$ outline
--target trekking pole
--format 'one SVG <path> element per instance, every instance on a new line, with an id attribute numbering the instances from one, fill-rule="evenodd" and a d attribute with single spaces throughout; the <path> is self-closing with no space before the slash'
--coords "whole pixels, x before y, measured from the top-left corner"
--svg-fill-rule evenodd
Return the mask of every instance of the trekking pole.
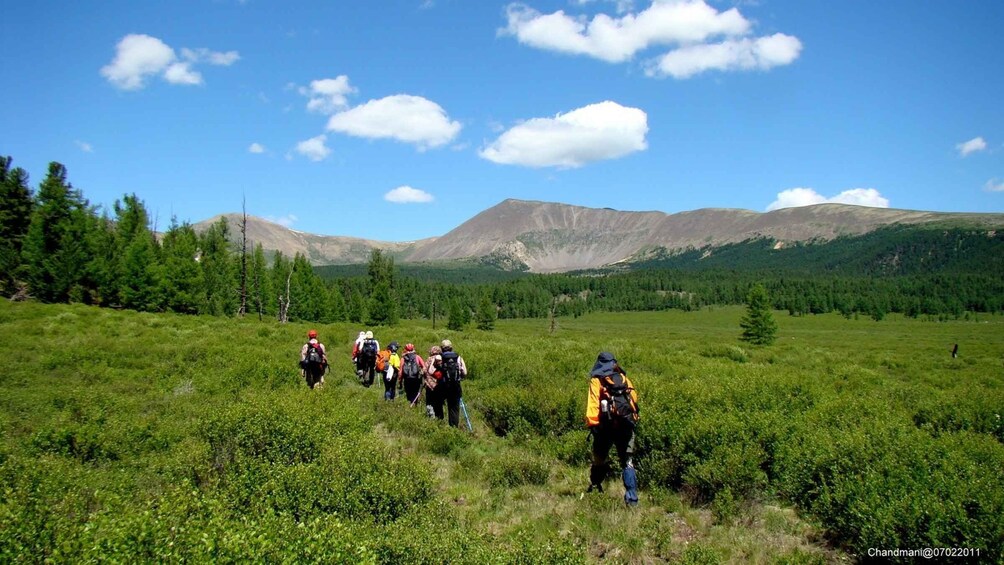
<path id="1" fill-rule="evenodd" d="M 424 381 L 424 377 L 420 383 L 420 388 L 415 398 L 411 403 L 410 407 L 415 407 L 418 401 L 421 397 L 421 394 L 425 387 Z"/>
<path id="2" fill-rule="evenodd" d="M 465 404 L 461 396 L 459 400 L 460 407 L 465 418 L 469 431 L 473 433 L 473 430 L 468 414 Z"/>

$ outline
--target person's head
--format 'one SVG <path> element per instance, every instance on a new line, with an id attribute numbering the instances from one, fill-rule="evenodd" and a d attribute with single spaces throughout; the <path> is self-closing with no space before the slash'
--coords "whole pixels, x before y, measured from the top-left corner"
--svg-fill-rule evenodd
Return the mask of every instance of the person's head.
<path id="1" fill-rule="evenodd" d="M 451 340 L 447 339 L 444 339 L 441 344 L 441 347 L 442 351 L 451 351 L 453 350 L 453 346 Z"/>
<path id="2" fill-rule="evenodd" d="M 442 353 L 441 347 L 433 345 L 435 346 L 430 347 L 429 352 L 430 356 L 438 355 Z"/>
<path id="3" fill-rule="evenodd" d="M 408 352 L 413 352 L 414 350 L 415 349 L 413 344 L 411 343 L 409 343 L 405 345 L 405 351 Z"/>
<path id="4" fill-rule="evenodd" d="M 593 376 L 605 377 L 611 375 L 619 370 L 618 364 L 612 353 L 606 352 L 601 352 L 598 356 L 590 373 Z"/>
<path id="5" fill-rule="evenodd" d="M 392 353 L 397 351 L 399 349 L 399 345 L 397 341 L 392 341 L 388 346 L 388 348 Z"/>
<path id="6" fill-rule="evenodd" d="M 317 331 L 312 329 L 308 331 L 308 339 L 316 339 L 318 335 Z"/>
<path id="7" fill-rule="evenodd" d="M 373 332 L 371 331 L 366 331 L 365 336 L 366 339 L 373 339 Z"/>

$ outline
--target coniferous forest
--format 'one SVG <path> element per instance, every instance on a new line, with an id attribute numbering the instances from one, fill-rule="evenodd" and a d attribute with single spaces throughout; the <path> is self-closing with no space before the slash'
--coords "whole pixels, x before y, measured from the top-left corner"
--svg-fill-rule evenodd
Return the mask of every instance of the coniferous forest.
<path id="1" fill-rule="evenodd" d="M 487 264 L 466 261 L 448 265 L 395 265 L 393 256 L 374 250 L 369 265 L 313 267 L 304 255 L 267 254 L 260 244 L 247 239 L 240 221 L 233 225 L 222 219 L 201 233 L 173 217 L 164 233 L 154 233 L 144 202 L 135 194 L 125 195 L 108 210 L 93 205 L 70 182 L 66 167 L 54 161 L 37 187 L 32 189 L 27 173 L 7 157 L 0 157 L 0 295 L 54 303 L 71 302 L 137 310 L 225 316 L 241 315 L 327 323 L 345 321 L 381 325 L 394 324 L 400 319 L 445 318 L 458 311 L 468 320 L 495 307 L 499 319 L 575 316 L 594 311 L 692 310 L 717 305 L 743 304 L 753 285 L 762 284 L 772 307 L 796 316 L 832 312 L 881 320 L 889 312 L 924 319 L 957 319 L 1004 312 L 1004 233 L 965 225 L 891 226 L 864 235 L 796 245 L 777 251 L 772 240 L 755 240 L 712 248 L 657 253 L 620 269 L 564 274 L 536 275 L 504 271 Z"/>

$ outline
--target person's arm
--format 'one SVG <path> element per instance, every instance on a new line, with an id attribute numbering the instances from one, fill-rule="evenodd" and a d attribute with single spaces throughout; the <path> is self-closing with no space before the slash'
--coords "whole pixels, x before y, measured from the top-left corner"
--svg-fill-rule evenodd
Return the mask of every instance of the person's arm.
<path id="1" fill-rule="evenodd" d="M 301 350 L 301 361 L 305 360 L 308 347 L 308 344 L 305 343 L 302 347 Z"/>
<path id="2" fill-rule="evenodd" d="M 586 425 L 589 429 L 600 425 L 600 400 L 599 400 L 601 384 L 599 378 L 591 377 L 587 400 L 585 416 Z"/>
<path id="3" fill-rule="evenodd" d="M 467 370 L 465 361 L 462 357 L 458 356 L 458 368 L 460 372 L 462 378 L 467 378 Z"/>

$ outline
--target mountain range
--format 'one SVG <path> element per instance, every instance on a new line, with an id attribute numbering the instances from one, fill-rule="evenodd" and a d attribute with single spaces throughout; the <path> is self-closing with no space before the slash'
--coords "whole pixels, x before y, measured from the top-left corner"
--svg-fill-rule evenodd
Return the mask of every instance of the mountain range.
<path id="1" fill-rule="evenodd" d="M 460 260 L 476 260 L 510 270 L 525 270 L 544 273 L 599 268 L 694 249 L 708 249 L 754 239 L 770 239 L 778 249 L 794 243 L 828 241 L 837 237 L 862 235 L 890 225 L 970 226 L 992 230 L 1004 227 L 1004 214 L 931 212 L 834 204 L 826 204 L 782 209 L 763 213 L 746 210 L 712 208 L 669 214 L 656 211 L 620 211 L 607 208 L 599 209 L 556 203 L 509 199 L 483 211 L 442 236 L 410 242 L 388 242 L 299 232 L 260 218 L 248 216 L 247 237 L 254 244 L 261 243 L 266 253 L 303 254 L 315 265 L 365 263 L 373 249 L 381 249 L 404 263 L 445 262 Z M 237 232 L 240 214 L 225 214 L 233 237 Z M 203 230 L 221 217 L 217 216 L 194 225 L 197 231 Z"/>

